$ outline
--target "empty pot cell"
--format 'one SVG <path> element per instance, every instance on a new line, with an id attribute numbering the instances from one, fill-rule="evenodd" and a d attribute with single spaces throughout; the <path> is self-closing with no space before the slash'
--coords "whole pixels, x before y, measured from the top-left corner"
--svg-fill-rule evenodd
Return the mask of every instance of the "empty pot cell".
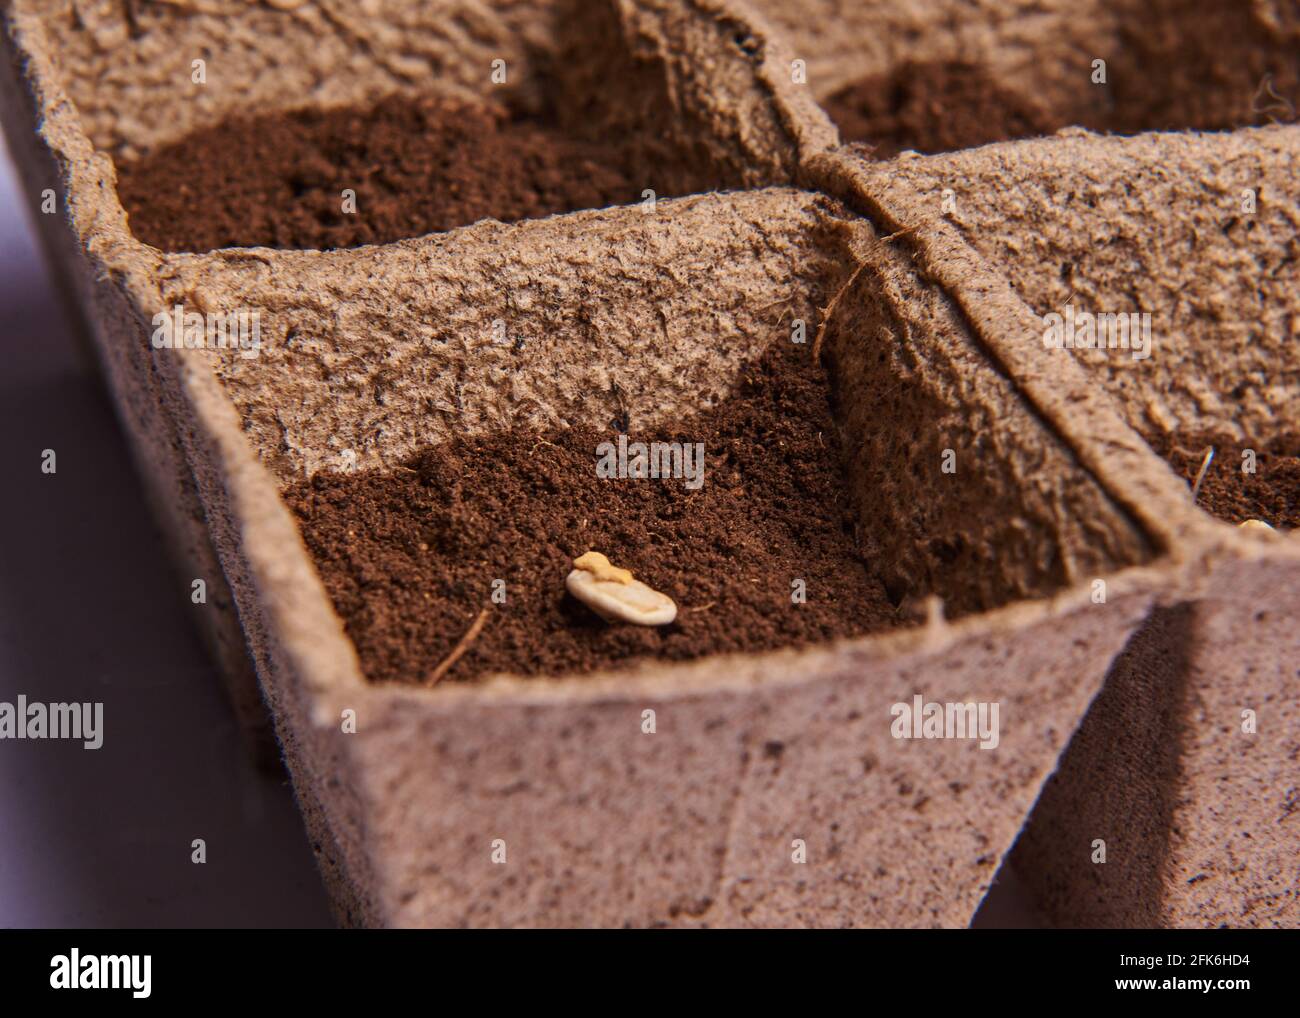
<path id="1" fill-rule="evenodd" d="M 74 5 L 48 13 L 44 28 L 68 59 L 65 85 L 94 144 L 115 160 L 121 199 L 135 237 L 166 252 L 207 251 L 224 247 L 345 248 L 440 232 L 492 217 L 507 222 L 680 194 L 783 181 L 793 161 L 785 135 L 731 97 L 728 84 L 696 79 L 737 69 L 747 82 L 747 58 L 716 24 L 675 3 L 523 3 L 489 11 L 479 5 L 392 0 L 358 12 L 353 4 L 325 1 L 287 10 L 252 4 Z"/>
<path id="2" fill-rule="evenodd" d="M 1054 358 L 1075 357 L 1117 400 L 1126 419 L 1191 485 L 1210 447 L 1216 452 L 1199 491 L 1199 506 L 1228 523 L 1256 517 L 1276 527 L 1296 526 L 1300 417 L 1300 355 L 1295 336 L 1300 323 L 1300 240 L 1297 235 L 1300 211 L 1293 188 L 1300 127 L 1272 127 L 1231 135 L 1188 135 L 1125 139 L 1066 137 L 1024 144 L 1014 162 L 977 152 L 891 163 L 889 178 L 873 171 L 871 185 L 904 198 L 920 218 L 942 216 L 945 189 L 954 202 L 946 218 L 968 243 L 1004 272 L 1027 305 L 1042 317 L 1043 332 L 1023 338 L 1038 349 L 1048 372 Z"/>
<path id="3" fill-rule="evenodd" d="M 924 0 L 909 4 L 839 2 L 795 5 L 756 0 L 757 7 L 787 32 L 793 56 L 806 60 L 808 81 L 846 142 L 864 142 L 885 159 L 905 149 L 934 153 L 1047 134 L 1072 124 L 1113 133 L 1183 130 L 1213 131 L 1294 120 L 1300 96 L 1300 22 L 1265 7 L 1205 0 L 1101 0 L 993 5 L 979 11 L 956 0 Z"/>

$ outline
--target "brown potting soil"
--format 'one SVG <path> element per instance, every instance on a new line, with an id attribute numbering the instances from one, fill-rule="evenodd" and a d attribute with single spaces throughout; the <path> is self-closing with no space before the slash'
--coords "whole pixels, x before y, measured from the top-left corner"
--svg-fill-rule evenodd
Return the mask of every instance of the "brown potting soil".
<path id="1" fill-rule="evenodd" d="M 960 150 L 995 142 L 1047 134 L 1057 128 L 1049 125 L 1046 117 L 997 86 L 980 67 L 964 64 L 922 64 L 905 63 L 888 75 L 865 79 L 848 86 L 825 101 L 824 108 L 846 141 L 868 144 L 877 158 L 891 158 L 908 149 L 928 154 Z"/>
<path id="2" fill-rule="evenodd" d="M 639 200 L 641 188 L 628 181 L 615 152 L 570 137 L 540 121 L 515 118 L 503 107 L 468 103 L 443 97 L 416 99 L 390 97 L 371 109 L 306 110 L 224 122 L 118 167 L 119 192 L 136 237 L 162 250 L 198 252 L 233 246 L 326 249 L 387 242 L 455 228 L 489 217 L 507 222 Z M 355 213 L 344 212 L 344 189 L 355 191 Z"/>
<path id="3" fill-rule="evenodd" d="M 443 681 L 462 681 L 490 673 L 561 675 L 625 666 L 646 658 L 680 661 L 718 653 L 798 646 L 905 625 L 870 568 L 870 537 L 857 529 L 842 480 L 840 455 L 823 370 L 812 363 L 805 347 L 789 346 L 748 365 L 733 395 L 692 418 L 655 428 L 621 420 L 618 399 L 610 394 L 610 424 L 600 431 L 579 427 L 547 434 L 515 433 L 451 442 L 419 453 L 398 470 L 320 475 L 292 486 L 284 494 L 370 680 L 421 682 L 444 660 L 486 607 L 486 624 Z M 566 593 L 564 581 L 575 557 L 594 549 L 677 601 L 677 621 L 659 628 L 606 623 Z M 704 486 L 688 491 L 684 479 L 600 479 L 596 471 L 598 443 L 616 440 L 623 425 L 630 441 L 703 442 L 705 458 Z M 505 604 L 492 603 L 493 580 L 504 580 Z M 806 583 L 806 603 L 792 603 L 793 582 Z"/>
<path id="4" fill-rule="evenodd" d="M 933 155 L 999 142 L 1043 136 L 1075 124 L 1095 131 L 1131 134 L 1146 131 L 1219 131 L 1266 123 L 1295 121 L 1295 110 L 1286 95 L 1294 90 L 1294 72 L 1256 69 L 1246 78 L 1260 92 L 1250 100 L 1250 108 L 1219 104 L 1204 106 L 1187 101 L 1197 81 L 1222 79 L 1221 63 L 1233 63 L 1212 45 L 1189 56 L 1187 66 L 1150 69 L 1140 58 L 1108 86 L 1108 103 L 1100 109 L 1081 104 L 1075 111 L 1037 106 L 1030 97 L 1003 88 L 979 65 L 960 62 L 904 62 L 887 74 L 869 77 L 848 85 L 824 101 L 823 107 L 846 143 L 861 143 L 877 158 L 890 159 L 906 149 Z M 1241 12 L 1223 12 L 1227 38 L 1239 38 L 1247 29 L 1236 22 Z"/>
<path id="5" fill-rule="evenodd" d="M 1249 519 L 1261 520 L 1278 529 L 1288 530 L 1300 527 L 1300 436 L 1282 436 L 1265 443 L 1241 443 L 1220 435 L 1153 432 L 1145 436 L 1152 448 L 1192 485 L 1209 447 L 1216 451 L 1198 493 L 1197 504 L 1204 510 L 1224 522 L 1239 523 Z M 1255 450 L 1255 473 L 1243 472 L 1243 454 L 1247 448 Z"/>

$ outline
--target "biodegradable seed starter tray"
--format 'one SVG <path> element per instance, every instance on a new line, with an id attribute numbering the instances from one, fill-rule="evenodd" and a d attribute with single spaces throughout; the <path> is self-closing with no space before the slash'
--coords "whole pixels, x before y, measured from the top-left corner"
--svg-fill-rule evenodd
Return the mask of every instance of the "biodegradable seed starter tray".
<path id="1" fill-rule="evenodd" d="M 52 189 L 60 215 L 37 216 L 106 377 L 182 577 L 208 585 L 201 620 L 253 745 L 282 753 L 341 923 L 376 926 L 967 926 L 1005 860 L 1056 925 L 1296 925 L 1300 920 L 1298 752 L 1300 397 L 1295 97 L 1300 86 L 1300 24 L 1266 4 L 1056 2 L 1021 20 L 950 0 L 813 4 L 739 0 L 172 2 L 14 0 L 6 7 L 4 125 L 31 197 Z"/>

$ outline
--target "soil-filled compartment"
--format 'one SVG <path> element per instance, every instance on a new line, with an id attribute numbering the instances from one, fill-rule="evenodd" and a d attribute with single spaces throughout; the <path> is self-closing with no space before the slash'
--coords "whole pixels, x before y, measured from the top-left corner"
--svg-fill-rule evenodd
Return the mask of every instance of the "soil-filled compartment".
<path id="1" fill-rule="evenodd" d="M 829 386 L 805 347 L 785 342 L 747 364 L 729 395 L 686 419 L 645 424 L 627 418 L 617 391 L 606 393 L 610 415 L 605 427 L 458 438 L 420 452 L 395 469 L 351 474 L 323 473 L 288 487 L 284 494 L 370 680 L 425 683 L 484 614 L 471 644 L 441 681 L 466 681 L 496 673 L 530 676 L 573 674 L 628 667 L 643 661 L 685 661 L 724 652 L 759 652 L 896 629 L 914 619 L 891 601 L 872 567 L 872 542 L 849 503 Z M 575 557 L 596 550 L 678 604 L 677 620 L 659 628 L 606 622 L 565 590 Z M 675 443 L 689 454 L 678 477 L 635 477 L 636 443 Z"/>
<path id="2" fill-rule="evenodd" d="M 137 238 L 167 252 L 205 252 L 221 248 L 261 246 L 284 249 L 333 249 L 384 243 L 457 228 L 488 218 L 508 222 L 637 202 L 652 183 L 629 149 L 616 138 L 599 141 L 580 138 L 562 129 L 553 117 L 456 97 L 392 95 L 371 108 L 307 109 L 227 120 L 118 166 L 119 194 Z"/>
<path id="3" fill-rule="evenodd" d="M 1158 0 L 1154 3 L 1116 5 L 1112 23 L 1089 23 L 1085 14 L 1073 29 L 1074 39 L 1058 37 L 1040 47 L 1036 60 L 1024 66 L 995 52 L 944 59 L 903 59 L 887 71 L 865 75 L 825 96 L 823 106 L 846 142 L 863 143 L 876 158 L 892 158 L 905 149 L 931 154 L 1050 134 L 1069 125 L 1125 135 L 1153 131 L 1222 131 L 1272 123 L 1295 122 L 1300 104 L 1300 64 L 1289 30 L 1246 6 L 1211 0 Z"/>

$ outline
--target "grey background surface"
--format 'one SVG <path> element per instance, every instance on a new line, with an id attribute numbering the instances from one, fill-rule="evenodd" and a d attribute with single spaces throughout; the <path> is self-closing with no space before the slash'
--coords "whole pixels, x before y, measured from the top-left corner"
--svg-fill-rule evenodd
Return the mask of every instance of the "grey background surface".
<path id="1" fill-rule="evenodd" d="M 103 702 L 105 743 L 96 751 L 71 742 L 0 740 L 0 925 L 7 927 L 330 926 L 331 916 L 287 781 L 255 772 L 188 615 L 199 610 L 170 568 L 102 384 L 74 342 L 69 315 L 53 291 L 28 221 L 39 202 L 20 192 L 6 151 L 0 161 L 0 436 L 4 480 L 0 530 L 0 701 Z M 44 475 L 39 466 L 43 449 L 56 450 L 57 473 Z M 206 841 L 207 863 L 191 863 L 191 842 Z"/>
<path id="2" fill-rule="evenodd" d="M 246 754 L 214 669 L 192 628 L 188 588 L 172 572 L 102 384 L 74 341 L 70 315 L 53 290 L 29 225 L 40 199 L 20 192 L 6 151 L 0 159 L 0 438 L 4 484 L 0 520 L 0 701 L 103 702 L 104 746 L 92 751 L 70 742 L 0 740 L 0 927 L 326 927 L 333 923 L 287 780 L 257 773 Z M 986 927 L 1038 925 L 1013 877 L 1007 875 L 992 891 L 975 924 Z M 44 449 L 56 451 L 58 472 L 48 476 L 39 469 Z M 197 837 L 206 841 L 207 863 L 193 864 L 191 844 Z"/>

